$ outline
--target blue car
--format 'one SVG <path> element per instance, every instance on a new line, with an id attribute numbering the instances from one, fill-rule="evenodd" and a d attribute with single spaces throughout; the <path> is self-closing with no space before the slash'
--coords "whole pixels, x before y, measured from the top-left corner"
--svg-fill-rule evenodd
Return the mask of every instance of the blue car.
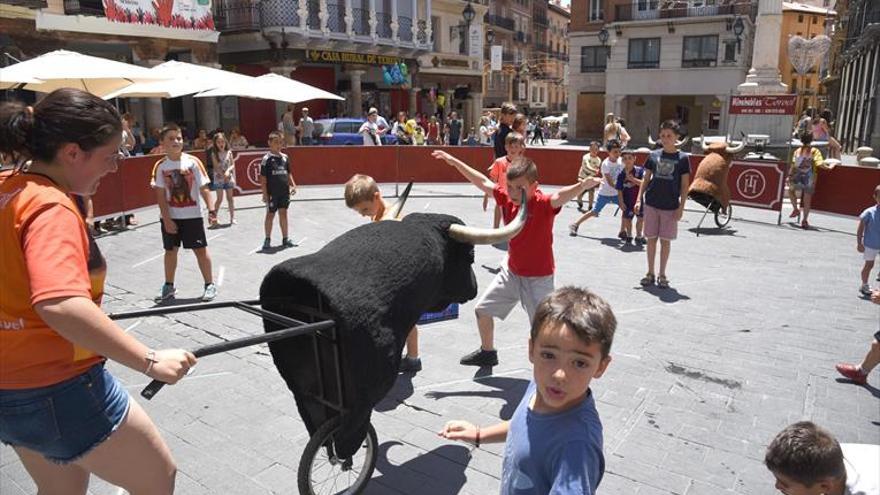
<path id="1" fill-rule="evenodd" d="M 322 145 L 363 145 L 363 138 L 358 131 L 366 119 L 360 118 L 334 118 L 332 119 L 320 119 L 315 121 L 315 133 L 318 137 L 318 143 Z M 392 145 L 397 144 L 397 137 L 385 133 L 382 137 L 382 145 Z"/>

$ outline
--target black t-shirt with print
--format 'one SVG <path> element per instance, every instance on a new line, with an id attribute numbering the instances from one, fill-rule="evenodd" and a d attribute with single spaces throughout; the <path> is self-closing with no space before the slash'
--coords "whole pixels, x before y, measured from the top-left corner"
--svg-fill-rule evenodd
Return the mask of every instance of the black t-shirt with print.
<path id="1" fill-rule="evenodd" d="M 290 172 L 290 168 L 287 155 L 283 154 L 277 155 L 269 151 L 263 158 L 260 170 L 260 175 L 266 177 L 267 191 L 270 196 L 275 198 L 289 196 L 289 187 L 288 176 Z"/>

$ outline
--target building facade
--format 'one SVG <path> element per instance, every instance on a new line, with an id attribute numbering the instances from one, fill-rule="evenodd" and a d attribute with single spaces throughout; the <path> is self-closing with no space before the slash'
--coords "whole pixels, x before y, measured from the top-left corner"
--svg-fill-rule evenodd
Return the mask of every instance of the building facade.
<path id="1" fill-rule="evenodd" d="M 831 107 L 835 113 L 835 134 L 846 152 L 852 152 L 861 145 L 873 147 L 875 156 L 880 156 L 880 83 L 880 3 L 872 0 L 838 0 L 836 7 L 838 21 L 834 39 L 829 76 L 823 83 L 827 85 L 832 98 Z"/>
<path id="2" fill-rule="evenodd" d="M 547 111 L 551 114 L 560 114 L 568 111 L 567 101 L 568 93 L 566 87 L 568 83 L 569 37 L 570 12 L 558 4 L 558 0 L 549 3 L 549 22 L 547 42 L 548 49 L 545 67 L 548 78 L 546 92 Z"/>
<path id="3" fill-rule="evenodd" d="M 568 95 L 569 133 L 580 139 L 601 137 L 604 115 L 609 112 L 623 118 L 634 142 L 645 143 L 649 129 L 654 131 L 660 122 L 667 119 L 676 119 L 688 135 L 717 134 L 727 128 L 727 108 L 729 99 L 749 71 L 757 0 L 663 2 L 656 0 L 573 0 L 571 9 L 570 58 Z"/>
<path id="4" fill-rule="evenodd" d="M 779 68 L 782 80 L 798 98 L 796 110 L 799 115 L 807 107 L 817 108 L 827 106 L 828 102 L 826 88 L 820 84 L 822 71 L 825 61 L 813 67 L 805 74 L 800 74 L 793 68 L 788 55 L 788 40 L 793 36 L 800 36 L 807 40 L 819 35 L 828 34 L 836 13 L 828 7 L 821 7 L 803 3 L 783 2 L 783 11 L 782 30 L 780 42 Z"/>

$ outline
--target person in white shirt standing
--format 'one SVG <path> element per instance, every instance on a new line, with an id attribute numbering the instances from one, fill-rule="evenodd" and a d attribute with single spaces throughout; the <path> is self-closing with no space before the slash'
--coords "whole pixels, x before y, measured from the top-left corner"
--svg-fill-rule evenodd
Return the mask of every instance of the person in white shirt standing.
<path id="1" fill-rule="evenodd" d="M 368 146 L 381 146 L 381 135 L 385 130 L 380 130 L 377 124 L 378 112 L 376 108 L 370 108 L 368 113 L 367 120 L 363 123 L 358 132 L 363 138 L 363 145 Z"/>

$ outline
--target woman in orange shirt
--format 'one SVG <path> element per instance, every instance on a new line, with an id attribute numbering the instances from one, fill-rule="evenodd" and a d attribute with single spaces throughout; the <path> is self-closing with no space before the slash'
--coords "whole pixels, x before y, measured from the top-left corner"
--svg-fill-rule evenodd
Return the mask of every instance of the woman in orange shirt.
<path id="1" fill-rule="evenodd" d="M 163 382 L 175 383 L 197 362 L 188 351 L 174 349 L 153 351 L 119 328 L 100 308 L 105 271 L 103 259 L 70 195 L 94 195 L 101 178 L 117 169 L 122 127 L 120 115 L 108 102 L 74 88 L 53 91 L 32 109 L 19 103 L 0 103 L 0 151 L 19 164 L 15 171 L 0 178 L 0 302 L 0 441 L 13 447 L 41 493 L 85 494 L 92 473 L 133 493 L 173 493 L 176 468 L 170 452 L 152 421 L 112 375 L 103 368 L 108 358 Z"/>

